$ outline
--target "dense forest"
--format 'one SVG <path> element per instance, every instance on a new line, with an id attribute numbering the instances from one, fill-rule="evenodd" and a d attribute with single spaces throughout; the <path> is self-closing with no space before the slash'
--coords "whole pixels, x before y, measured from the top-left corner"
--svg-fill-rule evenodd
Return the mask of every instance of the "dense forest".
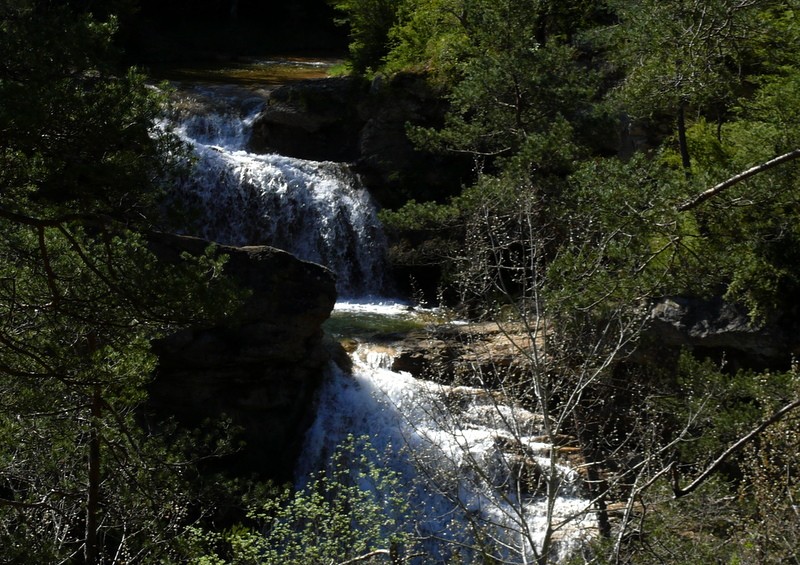
<path id="1" fill-rule="evenodd" d="M 791 346 L 773 366 L 736 362 L 723 351 L 688 353 L 671 360 L 660 343 L 648 343 L 648 320 L 654 304 L 679 296 L 738 305 L 754 327 L 795 327 L 798 291 L 797 197 L 798 4 L 752 0 L 575 2 L 458 0 L 334 1 L 350 25 L 352 71 L 372 76 L 402 72 L 423 72 L 450 105 L 440 127 L 409 127 L 408 135 L 422 148 L 472 156 L 475 178 L 454 198 L 419 192 L 403 207 L 382 214 L 385 225 L 394 233 L 394 260 L 411 265 L 439 265 L 443 290 L 457 288 L 458 303 L 478 316 L 522 325 L 534 346 L 519 347 L 528 367 L 521 381 L 501 383 L 505 393 L 540 411 L 556 433 L 574 434 L 599 473 L 590 479 L 600 509 L 617 508 L 599 515 L 601 534 L 595 552 L 576 561 L 627 563 L 797 563 L 797 436 L 798 378 Z"/>
<path id="2" fill-rule="evenodd" d="M 548 439 L 579 446 L 598 532 L 574 563 L 799 563 L 800 377 L 791 344 L 768 364 L 728 358 L 724 351 L 666 354 L 648 332 L 653 310 L 675 296 L 734 305 L 751 327 L 796 334 L 800 278 L 800 4 L 795 0 L 333 0 L 325 2 L 201 2 L 0 0 L 0 313 L 0 563 L 332 563 L 427 562 L 413 551 L 413 531 L 399 527 L 357 478 L 323 477 L 312 491 L 296 493 L 253 481 L 233 480 L 202 464 L 236 448 L 226 422 L 212 422 L 201 430 L 147 426 L 140 415 L 154 365 L 153 340 L 190 325 L 211 323 L 236 308 L 242 292 L 220 275 L 225 258 L 212 253 L 164 265 L 147 246 L 148 235 L 164 227 L 163 194 L 188 161 L 175 137 L 152 127 L 168 101 L 133 64 L 298 49 L 339 49 L 349 40 L 348 72 L 375 81 L 405 72 L 423 76 L 448 109 L 436 127 L 409 126 L 407 134 L 421 150 L 466 156 L 473 165 L 471 178 L 457 195 L 436 194 L 421 185 L 403 206 L 381 212 L 397 266 L 436 268 L 440 293 L 461 315 L 494 322 L 527 338 L 518 352 L 522 368 L 503 379 L 466 378 L 466 384 L 485 386 L 542 417 Z M 402 486 L 392 474 L 368 467 L 364 475 L 402 510 Z M 560 526 L 549 522 L 535 560 L 548 563 Z M 502 562 L 489 550 L 469 553 L 480 563 Z M 558 488 L 543 476 L 545 498 Z"/>

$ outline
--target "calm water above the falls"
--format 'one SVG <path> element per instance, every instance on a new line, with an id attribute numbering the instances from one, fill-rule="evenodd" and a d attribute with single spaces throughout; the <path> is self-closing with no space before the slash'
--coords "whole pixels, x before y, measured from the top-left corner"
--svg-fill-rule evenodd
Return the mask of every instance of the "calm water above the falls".
<path id="1" fill-rule="evenodd" d="M 247 87 L 257 91 L 299 80 L 323 78 L 327 76 L 331 68 L 343 62 L 339 59 L 317 58 L 294 56 L 285 57 L 249 58 L 209 65 L 156 67 L 151 71 L 154 78 L 190 85 L 222 85 Z"/>

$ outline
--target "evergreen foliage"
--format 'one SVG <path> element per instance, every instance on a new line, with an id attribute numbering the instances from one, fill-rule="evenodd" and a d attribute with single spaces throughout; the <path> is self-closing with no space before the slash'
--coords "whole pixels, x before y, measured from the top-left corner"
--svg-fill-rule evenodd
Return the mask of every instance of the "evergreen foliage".
<path id="1" fill-rule="evenodd" d="M 188 324 L 215 319 L 235 306 L 237 296 L 220 275 L 224 258 L 211 254 L 169 266 L 157 260 L 148 249 L 144 231 L 156 225 L 158 197 L 178 144 L 153 128 L 163 102 L 136 72 L 115 67 L 113 39 L 117 19 L 108 12 L 89 12 L 84 2 L 4 1 L 0 5 L 0 48 L 4 55 L 0 71 L 0 234 L 0 404 L 0 559 L 4 562 L 180 562 L 186 557 L 181 539 L 187 539 L 188 527 L 211 510 L 192 462 L 227 449 L 223 445 L 193 446 L 177 433 L 167 437 L 168 425 L 159 432 L 141 427 L 141 411 L 155 359 L 150 348 L 151 341 Z"/>
<path id="2" fill-rule="evenodd" d="M 328 0 L 341 16 L 336 22 L 340 25 L 348 26 L 351 41 L 349 47 L 350 61 L 354 70 L 359 73 L 364 73 L 376 70 L 381 64 L 388 51 L 387 42 L 389 31 L 394 25 L 400 0 Z"/>
<path id="3" fill-rule="evenodd" d="M 442 127 L 409 132 L 422 147 L 473 154 L 479 179 L 447 203 L 413 202 L 381 215 L 394 236 L 395 259 L 410 264 L 440 263 L 445 284 L 457 287 L 473 313 L 498 321 L 513 312 L 535 339 L 545 326 L 553 337 L 548 355 L 568 350 L 563 366 L 553 357 L 542 371 L 531 370 L 532 395 L 523 383 L 504 384 L 518 400 L 543 404 L 542 390 L 552 394 L 551 416 L 577 373 L 599 357 L 587 344 L 601 345 L 599 331 L 613 320 L 635 322 L 649 302 L 667 296 L 720 297 L 746 308 L 754 325 L 794 316 L 798 293 L 798 123 L 796 110 L 798 3 L 749 0 L 575 3 L 409 0 L 400 7 L 397 24 L 391 30 L 385 72 L 409 69 L 424 72 L 446 92 L 451 107 Z M 780 525 L 764 513 L 769 499 L 783 517 L 796 489 L 791 452 L 796 414 L 772 419 L 784 407 L 797 407 L 796 373 L 739 371 L 721 361 L 691 361 L 688 357 L 679 365 L 608 371 L 587 383 L 574 410 L 586 452 L 605 461 L 609 475 L 623 477 L 613 496 L 656 506 L 655 514 L 630 506 L 593 558 L 598 562 L 776 562 L 797 560 L 793 518 Z M 741 451 L 725 451 L 762 421 L 772 422 Z M 679 485 L 683 476 L 716 476 L 688 495 Z M 602 144 L 598 131 L 623 140 Z M 781 155 L 781 165 L 763 166 Z M 636 532 L 630 516 L 641 516 Z M 612 414 L 605 422 L 593 413 Z"/>
<path id="4" fill-rule="evenodd" d="M 713 202 L 679 214 L 674 209 L 707 188 L 746 169 L 796 148 L 797 121 L 793 117 L 795 68 L 788 64 L 786 42 L 767 54 L 763 41 L 777 32 L 797 33 L 790 5 L 780 8 L 769 2 L 660 3 L 616 3 L 575 6 L 582 16 L 571 18 L 544 2 L 519 3 L 442 1 L 406 3 L 393 30 L 387 70 L 418 65 L 446 84 L 450 109 L 443 128 L 413 129 L 410 136 L 424 147 L 473 154 L 478 172 L 508 183 L 510 192 L 528 186 L 542 194 L 543 216 L 564 218 L 553 235 L 558 241 L 578 230 L 583 241 L 604 237 L 592 229 L 627 230 L 629 255 L 663 270 L 664 283 L 651 287 L 652 293 L 726 294 L 729 299 L 745 303 L 757 318 L 794 296 L 793 250 L 794 166 L 790 163 L 735 186 Z M 469 217 L 471 198 L 459 196 L 436 213 L 434 204 L 414 203 L 383 216 L 390 228 L 435 231 L 443 218 Z M 607 155 L 609 144 L 599 143 L 598 131 L 625 136 L 625 122 L 610 119 L 616 114 L 650 129 L 648 158 L 628 161 Z M 660 245 L 659 260 L 643 259 Z M 464 230 L 448 228 L 455 237 Z"/>

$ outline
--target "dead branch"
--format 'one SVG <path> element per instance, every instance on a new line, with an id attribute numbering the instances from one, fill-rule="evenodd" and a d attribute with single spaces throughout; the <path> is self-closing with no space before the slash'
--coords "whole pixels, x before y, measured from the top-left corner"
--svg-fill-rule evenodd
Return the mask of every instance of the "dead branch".
<path id="1" fill-rule="evenodd" d="M 787 414 L 800 406 L 800 398 L 786 405 L 778 410 L 748 433 L 742 437 L 727 449 L 712 463 L 690 484 L 683 489 L 679 485 L 680 478 L 676 467 L 673 462 L 671 466 L 674 498 L 679 498 L 689 494 L 695 490 L 711 476 L 723 463 L 728 457 L 739 450 L 771 425 L 779 421 Z"/>
<path id="2" fill-rule="evenodd" d="M 373 557 L 380 555 L 390 556 L 390 551 L 386 549 L 378 549 L 365 554 L 339 563 L 338 565 L 348 565 L 367 560 Z"/>
<path id="3" fill-rule="evenodd" d="M 793 159 L 800 157 L 800 148 L 798 148 L 759 165 L 750 168 L 720 183 L 678 206 L 677 210 L 681 212 L 695 208 L 707 200 L 736 184 L 764 171 L 768 170 Z"/>

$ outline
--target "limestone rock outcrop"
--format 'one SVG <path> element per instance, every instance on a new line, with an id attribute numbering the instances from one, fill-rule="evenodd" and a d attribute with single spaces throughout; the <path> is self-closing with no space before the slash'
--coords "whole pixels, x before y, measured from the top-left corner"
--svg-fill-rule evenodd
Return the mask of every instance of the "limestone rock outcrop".
<path id="1" fill-rule="evenodd" d="M 519 353 L 530 345 L 530 338 L 519 325 L 511 324 L 498 325 L 492 322 L 458 325 L 443 325 L 411 332 L 395 344 L 398 353 L 393 362 L 391 369 L 395 371 L 406 371 L 414 375 L 444 383 L 474 386 L 491 386 L 496 379 L 501 379 L 524 372 L 525 360 Z"/>
<path id="2" fill-rule="evenodd" d="M 249 148 L 255 152 L 274 152 L 293 157 L 322 161 L 342 161 L 351 163 L 373 195 L 382 205 L 399 206 L 409 198 L 419 198 L 423 194 L 443 196 L 457 193 L 466 177 L 471 174 L 471 160 L 461 157 L 445 156 L 417 149 L 407 135 L 407 125 L 430 126 L 441 125 L 447 106 L 427 83 L 423 75 L 402 73 L 389 78 L 377 77 L 370 83 L 359 77 L 344 77 L 302 81 L 282 86 L 271 92 L 266 108 L 255 121 Z"/>
<path id="3" fill-rule="evenodd" d="M 330 345 L 325 342 L 321 325 L 329 316 L 336 299 L 334 275 L 324 267 L 300 260 L 285 252 L 265 246 L 235 248 L 220 245 L 220 250 L 229 256 L 224 272 L 251 293 L 238 312 L 221 326 L 190 328 L 161 340 L 153 346 L 160 360 L 151 390 L 151 410 L 160 417 L 174 416 L 180 424 L 195 427 L 208 419 L 229 418 L 234 426 L 241 429 L 245 445 L 239 453 L 223 462 L 225 468 L 243 474 L 257 473 L 264 477 L 284 479 L 290 476 L 305 428 L 312 416 L 313 397 L 331 357 Z M 151 243 L 152 248 L 162 260 L 175 260 L 181 252 L 202 253 L 209 242 L 199 239 L 164 235 Z"/>
<path id="4" fill-rule="evenodd" d="M 751 320 L 746 310 L 719 298 L 709 300 L 689 297 L 666 297 L 651 305 L 649 322 L 640 354 L 649 356 L 668 354 L 676 355 L 682 347 L 698 354 L 726 360 L 732 368 L 773 369 L 787 369 L 792 357 L 800 352 L 800 341 L 795 322 L 788 316 L 757 323 Z"/>

